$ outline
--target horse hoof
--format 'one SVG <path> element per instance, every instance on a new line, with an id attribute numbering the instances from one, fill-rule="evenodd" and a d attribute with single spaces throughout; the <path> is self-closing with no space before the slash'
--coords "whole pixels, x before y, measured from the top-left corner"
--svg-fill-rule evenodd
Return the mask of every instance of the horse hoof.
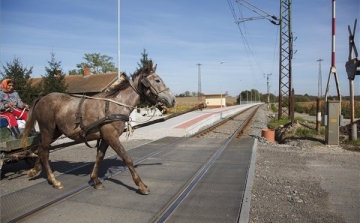
<path id="1" fill-rule="evenodd" d="M 140 189 L 139 187 L 138 192 L 143 195 L 147 195 L 150 194 L 150 190 L 148 188 L 142 189 Z"/>
<path id="2" fill-rule="evenodd" d="M 31 169 L 27 172 L 27 176 L 30 177 L 32 177 L 36 175 L 37 171 L 33 169 Z"/>
<path id="3" fill-rule="evenodd" d="M 58 184 L 53 184 L 53 187 L 56 189 L 62 189 L 65 187 L 60 183 Z"/>
<path id="4" fill-rule="evenodd" d="M 102 183 L 94 185 L 95 189 L 104 189 L 104 187 Z"/>

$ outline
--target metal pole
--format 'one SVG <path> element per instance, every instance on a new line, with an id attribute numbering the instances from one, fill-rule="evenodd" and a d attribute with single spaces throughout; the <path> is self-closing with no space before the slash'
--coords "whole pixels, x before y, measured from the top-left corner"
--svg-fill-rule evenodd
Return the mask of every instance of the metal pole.
<path id="1" fill-rule="evenodd" d="M 353 76 L 353 77 L 348 73 L 350 89 L 350 103 L 351 123 L 351 131 L 349 137 L 350 140 L 352 141 L 356 141 L 357 139 L 357 125 L 355 122 L 355 109 L 354 90 L 354 80 L 356 73 Z M 354 29 L 352 34 L 350 26 L 348 26 L 349 34 L 349 55 L 348 59 L 349 61 L 353 60 L 354 54 L 355 52 L 355 57 L 357 57 L 357 51 L 355 51 L 356 47 L 355 49 L 354 38 L 357 20 L 355 20 Z"/>
<path id="2" fill-rule="evenodd" d="M 221 101 L 220 106 L 222 109 L 222 100 L 223 102 L 222 97 L 222 64 L 226 62 L 225 61 L 221 61 L 220 65 L 221 71 L 221 79 L 220 83 L 221 81 L 220 85 L 221 97 Z"/>
<path id="3" fill-rule="evenodd" d="M 318 135 L 320 135 L 321 123 L 321 112 L 320 108 L 321 108 L 320 98 L 318 96 L 317 101 L 317 111 L 316 124 L 316 128 Z"/>
<path id="4" fill-rule="evenodd" d="M 120 0 L 118 0 L 118 78 L 117 76 L 118 80 L 118 83 L 120 83 L 120 77 L 121 73 L 120 64 Z"/>
<path id="5" fill-rule="evenodd" d="M 252 104 L 252 89 L 251 91 L 250 94 L 251 92 L 251 96 L 250 99 Z"/>
<path id="6" fill-rule="evenodd" d="M 318 97 L 321 98 L 322 96 L 322 75 L 321 66 L 321 62 L 324 60 L 322 59 L 318 59 L 317 62 L 319 62 L 319 66 L 318 79 Z"/>
<path id="7" fill-rule="evenodd" d="M 198 68 L 198 101 L 200 104 L 201 100 L 201 95 L 200 97 L 201 93 L 201 71 L 200 66 L 203 65 L 199 63 L 197 64 Z"/>
<path id="8" fill-rule="evenodd" d="M 354 98 L 354 85 L 353 80 L 349 80 L 350 88 L 350 100 L 351 118 L 351 135 L 350 137 L 351 141 L 356 141 L 357 139 L 357 124 L 355 122 L 355 114 L 354 103 L 355 105 Z"/>
<path id="9" fill-rule="evenodd" d="M 341 115 L 341 96 L 339 84 L 337 75 L 336 66 L 336 57 L 335 52 L 336 47 L 335 43 L 336 27 L 336 13 L 335 15 L 336 9 L 336 1 L 334 0 L 332 0 L 332 43 L 331 62 L 331 66 L 328 79 L 327 86 L 325 94 L 325 103 L 329 102 L 328 101 L 328 94 L 331 76 L 333 74 L 334 74 L 335 82 L 337 90 L 339 103 L 340 103 L 339 110 L 339 115 Z M 327 110 L 325 110 L 325 114 L 328 114 Z M 325 105 L 325 109 L 327 109 L 326 107 Z"/>
<path id="10" fill-rule="evenodd" d="M 240 100 L 239 105 L 241 105 L 241 91 L 239 97 Z M 242 81 L 241 79 L 240 82 Z"/>
<path id="11" fill-rule="evenodd" d="M 273 75 L 270 73 L 271 74 L 267 74 L 267 99 L 268 107 L 269 109 L 270 101 L 270 89 L 269 80 L 269 76 Z"/>

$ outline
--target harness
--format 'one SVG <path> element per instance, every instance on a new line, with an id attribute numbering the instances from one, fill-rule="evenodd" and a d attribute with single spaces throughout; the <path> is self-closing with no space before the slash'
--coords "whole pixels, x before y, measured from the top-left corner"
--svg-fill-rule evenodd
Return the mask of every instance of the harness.
<path id="1" fill-rule="evenodd" d="M 93 148 L 88 143 L 86 138 L 88 131 L 94 128 L 104 124 L 110 123 L 116 121 L 123 121 L 127 122 L 129 121 L 129 117 L 128 115 L 118 114 L 109 114 L 109 101 L 105 101 L 105 117 L 101 118 L 96 121 L 93 122 L 86 126 L 84 125 L 82 117 L 81 108 L 85 100 L 85 96 L 83 96 L 80 101 L 77 112 L 76 113 L 76 117 L 75 124 L 81 128 L 80 134 L 83 138 L 85 143 L 88 147 Z M 98 141 L 97 145 L 99 143 L 99 139 Z"/>
<path id="2" fill-rule="evenodd" d="M 129 116 L 121 114 L 108 114 L 109 106 L 109 102 L 111 102 L 124 106 L 131 108 L 133 108 L 129 106 L 112 100 L 102 98 L 101 100 L 105 100 L 105 117 L 102 118 L 86 126 L 84 124 L 82 119 L 81 108 L 84 102 L 85 98 L 90 98 L 99 100 L 98 98 L 93 98 L 88 96 L 82 95 L 76 114 L 75 124 L 81 128 L 80 134 L 83 138 L 85 143 L 88 147 L 93 148 L 88 143 L 86 137 L 87 133 L 89 130 L 104 124 L 110 123 L 116 121 L 122 121 L 129 122 Z M 155 97 L 158 97 L 159 94 L 164 91 L 169 91 L 169 88 L 166 88 L 160 91 L 159 91 L 152 85 L 148 79 L 148 75 L 144 75 L 141 80 L 136 87 L 132 80 L 129 80 L 130 85 L 136 93 L 145 98 L 151 101 L 150 94 L 152 94 L 151 90 L 155 92 Z M 139 90 L 141 83 L 150 90 L 146 93 Z M 128 123 L 128 127 L 132 128 L 131 127 L 130 123 Z M 72 95 L 78 97 L 80 95 Z M 96 147 L 99 143 L 98 139 Z"/>

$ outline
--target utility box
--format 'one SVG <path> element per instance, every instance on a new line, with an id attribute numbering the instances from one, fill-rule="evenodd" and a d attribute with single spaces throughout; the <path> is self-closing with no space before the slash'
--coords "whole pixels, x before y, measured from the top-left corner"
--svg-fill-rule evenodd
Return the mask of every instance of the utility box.
<path id="1" fill-rule="evenodd" d="M 340 105 L 339 101 L 328 101 L 327 104 L 327 113 L 328 111 L 327 118 L 327 123 L 326 127 L 325 140 L 326 144 L 331 145 L 338 145 L 339 143 L 339 126 L 340 120 L 339 122 L 340 114 Z"/>

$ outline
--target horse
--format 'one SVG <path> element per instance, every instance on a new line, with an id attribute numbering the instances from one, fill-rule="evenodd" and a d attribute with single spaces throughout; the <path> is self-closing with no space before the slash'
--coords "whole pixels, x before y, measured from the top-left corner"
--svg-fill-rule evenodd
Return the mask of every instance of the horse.
<path id="1" fill-rule="evenodd" d="M 150 193 L 149 189 L 142 181 L 140 177 L 136 172 L 131 157 L 129 156 L 120 142 L 119 137 L 123 133 L 131 113 L 140 100 L 144 100 L 155 106 L 173 107 L 175 104 L 175 97 L 170 90 L 156 72 L 157 65 L 153 66 L 152 60 L 146 66 L 138 70 L 129 77 L 125 74 L 123 75 L 124 79 L 119 83 L 106 92 L 99 93 L 91 97 L 71 95 L 64 93 L 51 93 L 35 100 L 32 104 L 24 130 L 22 140 L 23 147 L 26 148 L 26 138 L 30 133 L 37 121 L 41 138 L 38 150 L 38 157 L 33 167 L 27 173 L 28 177 L 33 177 L 42 170 L 42 166 L 46 170 L 48 182 L 55 188 L 60 189 L 64 187 L 62 183 L 56 179 L 49 164 L 49 151 L 51 147 L 51 143 L 63 134 L 63 135 L 78 142 L 84 142 L 89 146 L 87 141 L 92 140 L 97 140 L 97 149 L 96 160 L 91 173 L 90 178 L 93 182 L 96 189 L 103 189 L 104 187 L 98 178 L 98 171 L 103 160 L 107 149 L 110 146 L 124 162 L 127 166 L 132 176 L 134 182 L 138 187 L 138 192 L 145 195 Z"/>

